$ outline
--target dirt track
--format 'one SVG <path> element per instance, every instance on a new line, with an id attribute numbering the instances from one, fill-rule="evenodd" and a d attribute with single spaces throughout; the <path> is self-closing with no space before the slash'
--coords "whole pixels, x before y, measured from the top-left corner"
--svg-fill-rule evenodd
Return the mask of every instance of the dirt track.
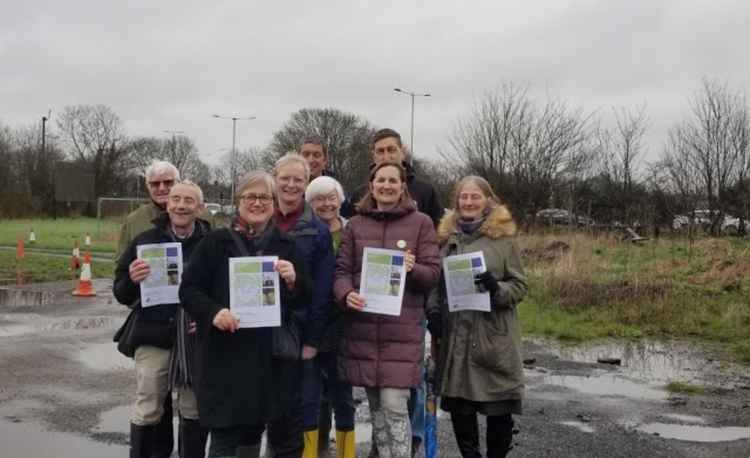
<path id="1" fill-rule="evenodd" d="M 552 342 L 530 339 L 525 344 L 525 358 L 536 360 L 527 367 L 528 391 L 525 412 L 517 421 L 520 431 L 513 457 L 750 457 L 750 370 L 721 362 L 721 352 L 682 342 L 609 342 L 569 348 Z M 126 457 L 128 415 L 133 389 L 132 362 L 117 353 L 110 338 L 125 316 L 125 308 L 113 302 L 107 281 L 97 281 L 98 297 L 75 299 L 67 295 L 71 284 L 45 285 L 46 289 L 61 290 L 57 303 L 40 307 L 0 307 L 0 436 L 3 446 L 2 457 L 54 456 L 58 458 L 77 457 Z M 662 389 L 667 380 L 678 380 L 711 387 L 702 395 L 671 395 Z M 440 456 L 458 456 L 447 413 L 440 416 Z M 367 403 L 361 402 L 358 409 L 358 456 L 365 456 L 369 446 Z M 601 355 L 622 358 L 623 367 L 595 363 Z M 719 438 L 728 439 L 716 442 L 700 442 Z"/>

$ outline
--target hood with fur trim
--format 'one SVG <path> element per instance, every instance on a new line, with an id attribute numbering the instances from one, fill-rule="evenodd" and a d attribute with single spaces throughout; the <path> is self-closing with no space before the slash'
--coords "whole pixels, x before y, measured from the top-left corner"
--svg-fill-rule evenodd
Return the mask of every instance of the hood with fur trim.
<path id="1" fill-rule="evenodd" d="M 517 227 L 508 208 L 504 205 L 497 205 L 492 210 L 478 231 L 482 234 L 492 239 L 497 239 L 503 237 L 514 236 L 517 231 Z M 459 231 L 457 220 L 458 216 L 457 212 L 453 210 L 449 210 L 441 220 L 437 230 L 439 242 L 442 244 L 453 234 Z"/>

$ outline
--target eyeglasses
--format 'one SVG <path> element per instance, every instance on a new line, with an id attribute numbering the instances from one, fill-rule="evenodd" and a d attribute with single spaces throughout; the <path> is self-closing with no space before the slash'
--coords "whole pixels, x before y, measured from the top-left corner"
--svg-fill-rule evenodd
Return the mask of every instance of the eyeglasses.
<path id="1" fill-rule="evenodd" d="M 159 188 L 162 184 L 163 186 L 168 188 L 172 187 L 175 181 L 174 179 L 170 179 L 168 180 L 162 180 L 150 181 L 149 180 L 148 185 L 153 188 Z"/>
<path id="2" fill-rule="evenodd" d="M 339 196 L 336 194 L 331 194 L 329 195 L 319 195 L 315 196 L 312 200 L 317 203 L 321 203 L 328 202 L 335 203 L 339 201 Z"/>
<path id="3" fill-rule="evenodd" d="M 251 204 L 257 202 L 263 205 L 267 205 L 271 202 L 273 198 L 271 195 L 263 194 L 247 194 L 240 196 L 240 201 L 244 204 Z"/>

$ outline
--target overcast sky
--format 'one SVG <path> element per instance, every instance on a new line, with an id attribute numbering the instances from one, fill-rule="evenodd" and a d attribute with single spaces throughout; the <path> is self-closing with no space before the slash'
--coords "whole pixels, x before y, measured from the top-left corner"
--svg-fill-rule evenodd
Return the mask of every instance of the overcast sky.
<path id="1" fill-rule="evenodd" d="M 506 81 L 530 85 L 532 94 L 542 98 L 548 93 L 590 111 L 610 112 L 610 106 L 634 106 L 646 102 L 651 124 L 648 139 L 651 156 L 658 154 L 668 128 L 688 113 L 688 97 L 699 87 L 701 76 L 717 78 L 746 93 L 750 90 L 750 2 L 710 0 L 545 0 L 465 2 L 351 1 L 101 1 L 85 0 L 18 2 L 5 1 L 0 16 L 0 123 L 14 127 L 35 123 L 51 108 L 54 131 L 55 113 L 72 104 L 106 104 L 121 116 L 129 135 L 164 136 L 163 130 L 181 130 L 194 139 L 204 160 L 213 164 L 231 143 L 231 121 L 213 119 L 211 114 L 257 116 L 257 120 L 238 122 L 237 148 L 268 145 L 273 133 L 299 108 L 332 107 L 359 114 L 378 127 L 394 127 L 409 141 L 410 97 L 393 92 L 394 87 L 434 94 L 431 98 L 416 100 L 415 146 L 419 156 L 432 157 L 445 142 L 459 116 L 467 114 L 478 95 Z"/>

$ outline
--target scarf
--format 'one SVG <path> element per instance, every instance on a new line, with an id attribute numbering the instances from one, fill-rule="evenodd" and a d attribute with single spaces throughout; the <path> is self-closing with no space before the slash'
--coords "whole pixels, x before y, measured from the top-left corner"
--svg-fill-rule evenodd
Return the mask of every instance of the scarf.
<path id="1" fill-rule="evenodd" d="M 464 233 L 468 235 L 472 234 L 480 228 L 484 223 L 491 212 L 492 208 L 488 207 L 483 210 L 483 211 L 480 217 L 476 219 L 466 219 L 459 217 L 457 222 L 460 230 Z"/>

